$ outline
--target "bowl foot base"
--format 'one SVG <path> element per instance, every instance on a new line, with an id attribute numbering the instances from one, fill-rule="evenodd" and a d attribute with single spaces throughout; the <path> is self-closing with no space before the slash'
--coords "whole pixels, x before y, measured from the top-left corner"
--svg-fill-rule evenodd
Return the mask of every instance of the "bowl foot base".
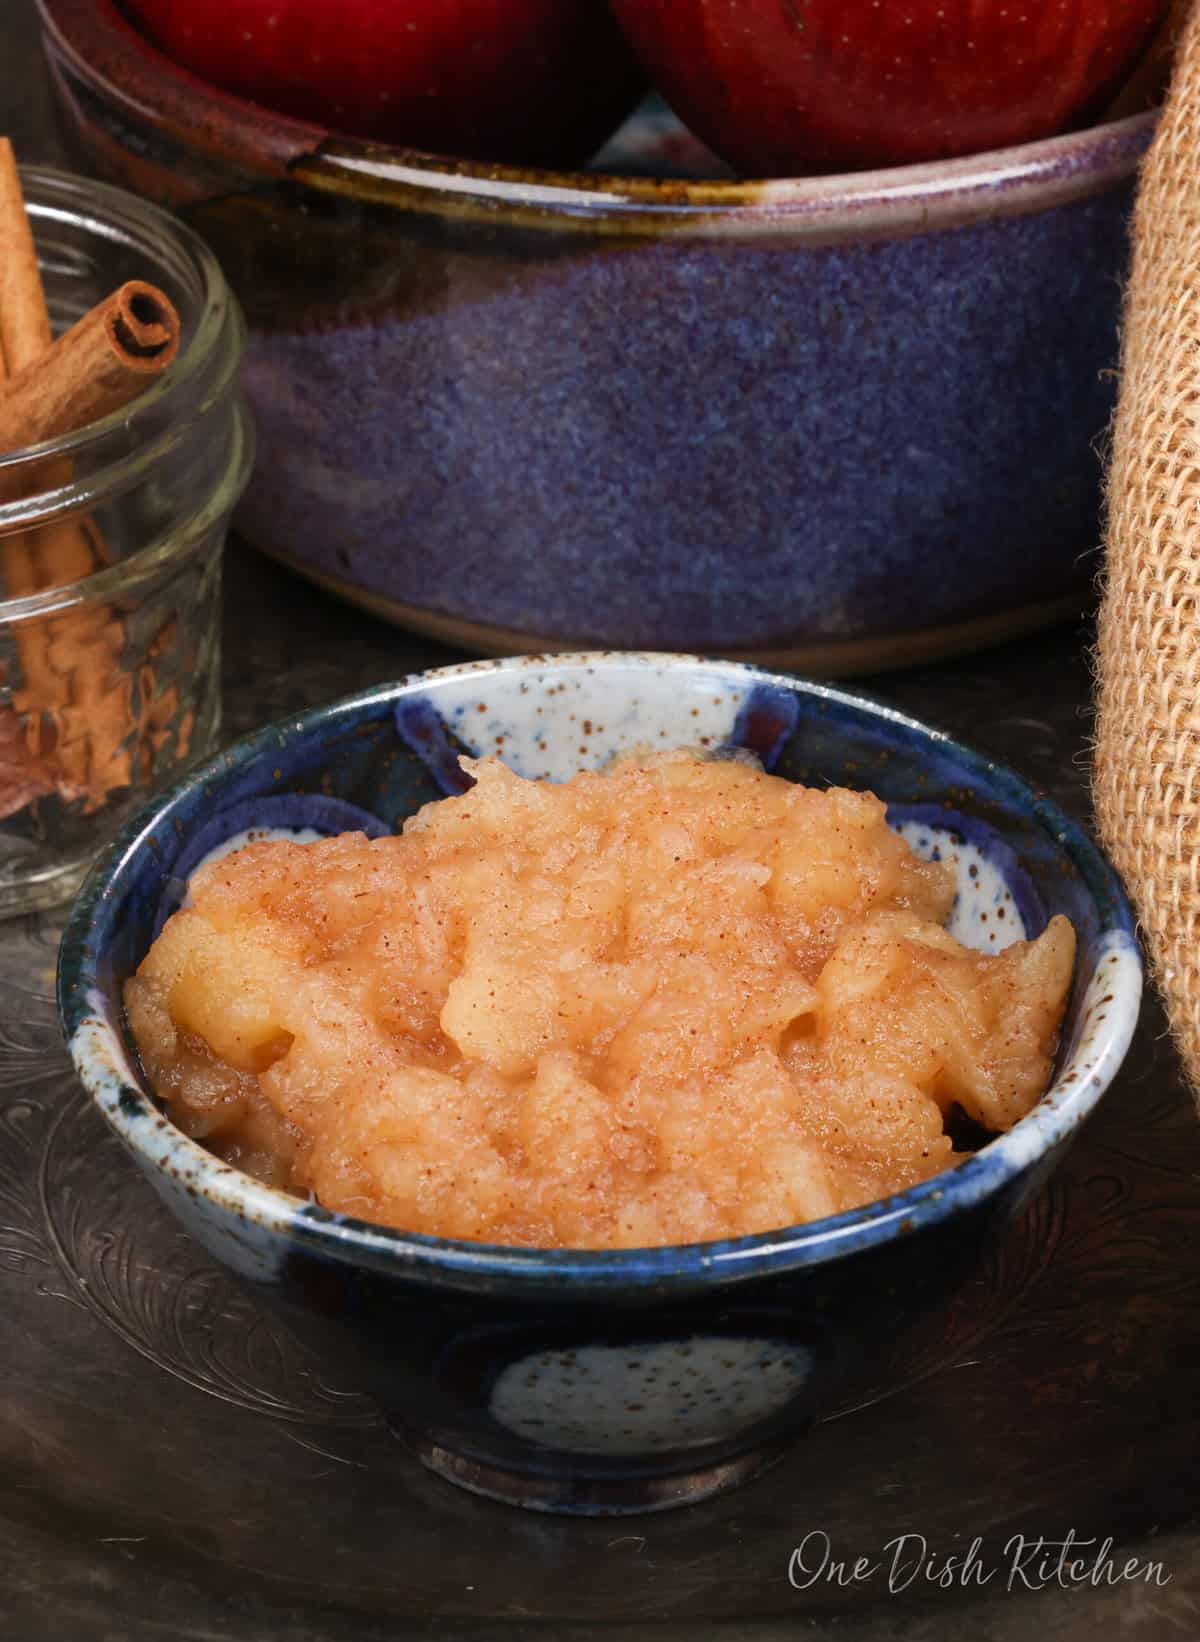
<path id="1" fill-rule="evenodd" d="M 728 659 L 797 672 L 812 677 L 837 678 L 918 665 L 959 654 L 969 653 L 1064 622 L 1080 620 L 1090 605 L 1087 590 L 1056 596 L 1035 604 L 932 627 L 839 640 L 812 637 L 773 641 L 751 646 L 712 646 L 705 649 Z M 627 648 L 608 639 L 586 639 L 522 631 L 428 611 L 361 587 L 316 568 L 297 557 L 255 537 L 252 544 L 268 556 L 326 590 L 392 624 L 473 654 L 502 656 Z M 680 649 L 681 645 L 664 643 L 657 648 Z"/>
<path id="2" fill-rule="evenodd" d="M 566 1470 L 558 1477 L 503 1470 L 452 1452 L 424 1438 L 410 1439 L 420 1460 L 431 1471 L 456 1486 L 489 1499 L 545 1513 L 580 1516 L 619 1517 L 654 1513 L 687 1507 L 739 1487 L 779 1462 L 797 1441 L 794 1434 L 721 1464 L 679 1474 L 598 1477 Z"/>

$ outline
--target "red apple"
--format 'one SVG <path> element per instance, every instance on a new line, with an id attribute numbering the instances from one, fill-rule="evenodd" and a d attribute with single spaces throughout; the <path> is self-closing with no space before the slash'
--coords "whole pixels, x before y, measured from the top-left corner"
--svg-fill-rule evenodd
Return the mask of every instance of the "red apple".
<path id="1" fill-rule="evenodd" d="M 604 0 L 126 0 L 129 10 L 166 54 L 202 78 L 259 104 L 349 134 L 455 156 L 516 163 L 575 163 L 585 158 L 608 136 L 633 105 L 644 82 Z"/>
<path id="2" fill-rule="evenodd" d="M 1055 133 L 1098 115 L 1143 53 L 1167 0 L 612 0 L 613 9 L 664 95 L 697 135 L 744 175 L 796 175 L 925 161 L 1007 146 Z"/>

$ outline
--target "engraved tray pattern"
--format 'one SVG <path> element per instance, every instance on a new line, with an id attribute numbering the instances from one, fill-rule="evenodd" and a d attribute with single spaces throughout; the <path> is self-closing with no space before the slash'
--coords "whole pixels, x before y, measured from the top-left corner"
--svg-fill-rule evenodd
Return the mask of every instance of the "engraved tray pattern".
<path id="1" fill-rule="evenodd" d="M 1156 1009 L 1148 1008 L 1127 1068 L 1050 1185 L 953 1311 L 878 1374 L 875 1390 L 821 1424 L 780 1467 L 729 1497 L 677 1514 L 622 1523 L 557 1521 L 472 1499 L 425 1474 L 354 1385 L 325 1385 L 303 1350 L 179 1232 L 74 1085 L 58 1042 L 51 1001 L 55 927 L 37 918 L 5 927 L 0 949 L 0 1472 L 0 1633 L 16 1642 L 118 1636 L 358 1642 L 404 1635 L 479 1639 L 607 1635 L 842 1639 L 1025 1638 L 1035 1622 L 1052 1642 L 1114 1631 L 1156 1642 L 1200 1630 L 1200 1548 L 1194 1526 L 1200 1410 L 1193 1371 L 1200 1346 L 1200 1130 Z M 337 607 L 254 557 L 231 559 L 230 730 L 447 657 Z M 997 655 L 887 679 L 887 696 L 1014 760 L 1071 809 L 1084 805 L 1083 637 L 1035 639 Z M 910 1589 L 891 1597 L 879 1582 L 793 1591 L 786 1577 L 791 1549 L 810 1529 L 828 1534 L 839 1558 L 876 1557 L 894 1535 L 918 1533 L 944 1555 L 979 1537 L 996 1565 L 1013 1533 L 1060 1535 L 1070 1528 L 1162 1560 L 1169 1585 L 1006 1592 L 999 1577 L 984 1589 Z M 285 614 L 260 632 L 241 611 Z"/>
<path id="2" fill-rule="evenodd" d="M 619 1523 L 546 1520 L 465 1496 L 423 1473 L 353 1386 L 324 1386 L 306 1356 L 188 1243 L 80 1097 L 58 1043 L 52 1008 L 54 925 L 0 925 L 0 1637 L 9 1642 L 506 1642 L 661 1639 L 734 1642 L 1072 1642 L 1171 1642 L 1200 1635 L 1200 1394 L 1200 1133 L 1157 1008 L 1148 1008 L 1124 1073 L 1044 1195 L 958 1309 L 887 1373 L 906 1384 L 820 1425 L 787 1462 L 745 1489 L 686 1513 Z M 234 544 L 227 569 L 226 730 L 236 735 L 269 718 L 457 656 L 346 610 Z M 1012 763 L 1074 813 L 1086 813 L 1087 632 L 1067 632 L 883 680 L 878 692 Z M 1170 1584 L 1007 1592 L 1000 1577 L 983 1588 L 788 1587 L 788 1556 L 807 1531 L 827 1533 L 838 1558 L 876 1557 L 892 1535 L 917 1532 L 945 1556 L 980 1536 L 997 1564 L 1013 1531 L 1052 1535 L 1073 1526 L 1161 1560 Z M 60 162 L 37 52 L 34 0 L 8 0 L 1 29 L 0 123 L 27 157 Z"/>

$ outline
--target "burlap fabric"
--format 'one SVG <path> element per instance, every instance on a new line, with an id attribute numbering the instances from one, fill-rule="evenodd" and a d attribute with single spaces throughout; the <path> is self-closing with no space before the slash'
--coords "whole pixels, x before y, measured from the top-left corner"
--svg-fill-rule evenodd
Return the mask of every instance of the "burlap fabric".
<path id="1" fill-rule="evenodd" d="M 1148 951 L 1193 1088 L 1200 1095 L 1200 8 L 1191 6 L 1158 134 L 1145 163 L 1135 216 L 1134 256 L 1124 315 L 1121 384 L 1109 465 L 1105 581 L 1097 652 L 1097 732 L 1094 791 L 1101 834 L 1138 910 Z"/>

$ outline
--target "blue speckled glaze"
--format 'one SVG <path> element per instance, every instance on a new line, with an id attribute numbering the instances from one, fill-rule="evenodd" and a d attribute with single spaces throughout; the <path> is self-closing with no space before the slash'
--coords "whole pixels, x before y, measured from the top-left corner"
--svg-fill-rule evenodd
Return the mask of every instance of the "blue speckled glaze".
<path id="1" fill-rule="evenodd" d="M 766 771 L 775 771 L 781 754 L 796 730 L 801 714 L 800 702 L 794 690 L 761 682 L 754 687 L 741 706 L 725 746 L 730 749 L 753 751 Z"/>
<path id="2" fill-rule="evenodd" d="M 402 700 L 396 704 L 395 717 L 396 730 L 402 742 L 428 769 L 442 794 L 449 796 L 463 793 L 473 784 L 472 779 L 460 766 L 460 756 L 467 748 L 444 722 L 432 703 L 424 698 Z"/>
<path id="3" fill-rule="evenodd" d="M 426 1462 L 464 1486 L 535 1508 L 589 1512 L 665 1509 L 729 1485 L 779 1453 L 882 1346 L 947 1301 L 992 1239 L 1044 1177 L 1117 1070 L 1136 1022 L 1142 975 L 1128 910 L 1113 874 L 1078 827 L 1013 775 L 924 726 L 853 696 L 750 669 L 684 657 L 613 655 L 544 657 L 443 669 L 270 727 L 229 750 L 137 818 L 95 869 L 74 909 L 61 947 L 60 1000 L 64 1029 L 85 1086 L 183 1224 L 333 1362 L 393 1409 Z M 508 1249 L 423 1237 L 362 1223 L 256 1184 L 191 1143 L 158 1112 L 125 1034 L 120 990 L 146 948 L 163 891 L 215 809 L 244 827 L 247 815 L 280 814 L 279 795 L 325 794 L 375 814 L 390 828 L 442 790 L 448 748 L 500 753 L 520 773 L 561 778 L 637 747 L 696 745 L 726 752 L 741 733 L 758 738 L 788 778 L 873 788 L 917 848 L 955 861 L 960 877 L 957 935 L 979 946 L 997 945 L 995 911 L 1006 911 L 1002 943 L 1066 911 L 1080 936 L 1077 972 L 1054 1083 L 1034 1113 L 952 1171 L 888 1200 L 819 1223 L 746 1238 L 680 1248 L 587 1252 Z"/>

